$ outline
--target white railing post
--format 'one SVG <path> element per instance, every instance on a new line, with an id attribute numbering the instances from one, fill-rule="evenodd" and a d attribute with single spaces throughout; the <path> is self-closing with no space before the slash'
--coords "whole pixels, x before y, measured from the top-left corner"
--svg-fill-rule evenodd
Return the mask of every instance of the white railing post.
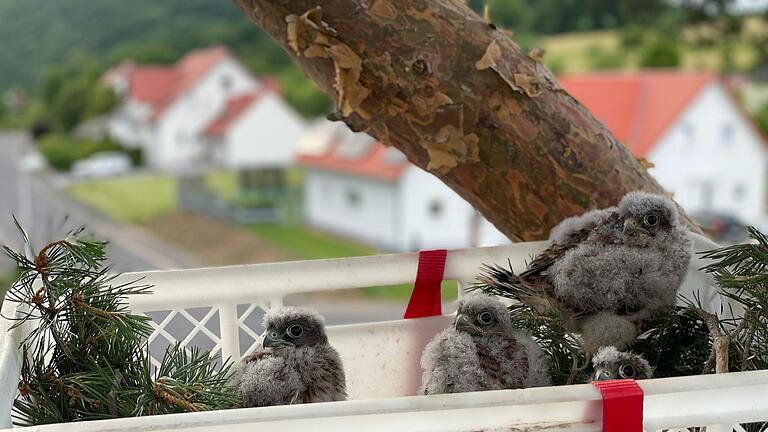
<path id="1" fill-rule="evenodd" d="M 220 329 L 221 345 L 222 360 L 229 358 L 234 362 L 240 361 L 239 342 L 239 338 L 237 308 L 237 304 L 219 304 Z"/>

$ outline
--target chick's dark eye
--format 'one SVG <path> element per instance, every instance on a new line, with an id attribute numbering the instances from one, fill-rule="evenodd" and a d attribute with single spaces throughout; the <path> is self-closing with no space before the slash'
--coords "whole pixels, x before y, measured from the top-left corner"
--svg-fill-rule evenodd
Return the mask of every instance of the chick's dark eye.
<path id="1" fill-rule="evenodd" d="M 302 336 L 303 332 L 303 328 L 299 325 L 295 324 L 290 326 L 287 330 L 287 334 L 291 337 L 296 338 Z"/>
<path id="2" fill-rule="evenodd" d="M 485 325 L 489 324 L 493 321 L 493 317 L 491 313 L 487 312 L 483 312 L 478 315 L 478 322 L 481 324 Z"/>
<path id="3" fill-rule="evenodd" d="M 626 379 L 630 379 L 635 377 L 635 370 L 633 366 L 629 364 L 623 364 L 619 369 L 619 374 L 622 378 Z"/>
<path id="4" fill-rule="evenodd" d="M 651 215 L 646 215 L 643 220 L 643 223 L 647 226 L 651 227 L 655 226 L 659 223 L 659 219 L 657 215 L 649 214 Z"/>

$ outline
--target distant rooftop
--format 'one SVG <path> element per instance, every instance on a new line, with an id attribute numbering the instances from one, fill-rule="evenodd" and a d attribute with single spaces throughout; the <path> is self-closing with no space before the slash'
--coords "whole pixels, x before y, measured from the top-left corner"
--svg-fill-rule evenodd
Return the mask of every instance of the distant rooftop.
<path id="1" fill-rule="evenodd" d="M 563 88 L 580 102 L 608 127 L 617 139 L 629 148 L 636 157 L 646 157 L 665 131 L 678 119 L 680 115 L 706 85 L 720 78 L 716 73 L 704 72 L 661 71 L 656 70 L 630 73 L 596 73 L 560 76 L 559 81 Z"/>

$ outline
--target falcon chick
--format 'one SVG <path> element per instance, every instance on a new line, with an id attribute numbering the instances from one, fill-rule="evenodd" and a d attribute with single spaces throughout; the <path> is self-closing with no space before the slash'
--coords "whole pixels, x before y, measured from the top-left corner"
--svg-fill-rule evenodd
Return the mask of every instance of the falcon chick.
<path id="1" fill-rule="evenodd" d="M 619 351 L 614 347 L 601 347 L 593 358 L 592 361 L 594 368 L 594 372 L 589 381 L 596 381 L 620 379 L 634 379 L 636 380 L 653 378 L 653 371 L 649 364 L 642 356 L 632 353 Z"/>
<path id="2" fill-rule="evenodd" d="M 231 381 L 239 388 L 245 407 L 253 407 L 346 400 L 345 375 L 341 360 L 336 350 L 329 344 L 325 331 L 323 318 L 316 312 L 301 308 L 287 307 L 276 311 L 267 313 L 264 320 L 265 330 L 262 348 L 247 356 L 235 366 Z"/>
<path id="3" fill-rule="evenodd" d="M 534 387 L 550 385 L 549 365 L 542 350 L 529 335 L 513 327 L 508 311 L 503 304 L 496 299 L 479 293 L 472 293 L 460 300 L 456 318 L 453 325 L 435 336 L 425 348 L 421 360 L 423 372 L 422 389 L 424 394 L 435 394 Z"/>
<path id="4" fill-rule="evenodd" d="M 496 290 L 515 293 L 520 299 L 542 313 L 555 312 L 565 317 L 570 330 L 581 334 L 585 348 L 593 354 L 601 346 L 614 346 L 619 350 L 624 349 L 635 340 L 642 325 L 661 314 L 672 310 L 692 256 L 692 244 L 685 229 L 678 220 L 677 208 L 671 200 L 660 195 L 641 192 L 630 192 L 615 207 L 591 211 L 580 216 L 565 219 L 551 231 L 549 247 L 535 257 L 521 274 L 515 275 L 511 270 L 496 266 L 486 267 L 480 282 Z"/>

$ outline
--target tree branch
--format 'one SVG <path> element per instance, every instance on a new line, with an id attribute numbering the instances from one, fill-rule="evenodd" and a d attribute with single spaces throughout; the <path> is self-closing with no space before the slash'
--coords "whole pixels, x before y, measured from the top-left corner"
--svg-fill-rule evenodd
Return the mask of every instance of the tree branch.
<path id="1" fill-rule="evenodd" d="M 729 349 L 730 339 L 729 335 L 723 333 L 720 327 L 720 323 L 716 315 L 699 308 L 689 308 L 689 310 L 696 314 L 707 326 L 713 341 L 712 351 L 704 366 L 703 373 L 708 373 L 712 370 L 713 362 L 715 367 L 715 373 L 725 373 L 729 372 Z"/>
<path id="2" fill-rule="evenodd" d="M 546 238 L 550 229 L 564 218 L 590 209 L 615 205 L 625 193 L 634 190 L 664 192 L 640 164 L 610 132 L 558 84 L 537 53 L 525 54 L 505 33 L 473 12 L 463 1 L 452 0 L 234 0 L 248 16 L 281 44 L 305 73 L 336 101 L 339 112 L 335 115 L 357 131 L 366 131 L 386 145 L 401 149 L 410 161 L 440 178 L 514 241 Z"/>

